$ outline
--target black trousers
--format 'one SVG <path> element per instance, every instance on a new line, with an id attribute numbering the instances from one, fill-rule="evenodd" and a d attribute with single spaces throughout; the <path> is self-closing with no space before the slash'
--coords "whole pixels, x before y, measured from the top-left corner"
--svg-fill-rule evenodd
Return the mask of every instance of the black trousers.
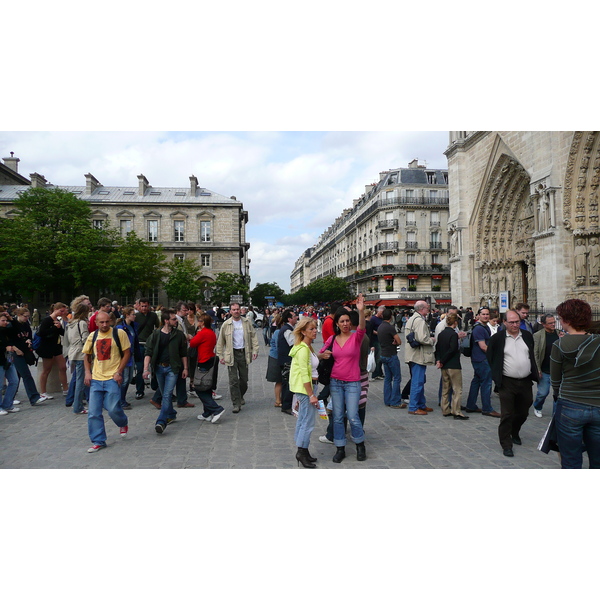
<path id="1" fill-rule="evenodd" d="M 498 391 L 501 409 L 501 417 L 498 429 L 499 439 L 500 444 L 503 449 L 512 448 L 513 444 L 511 436 L 518 435 L 522 426 L 528 418 L 529 408 L 533 405 L 532 380 L 528 378 L 522 379 L 517 379 L 503 376 L 502 381 L 502 387 Z"/>

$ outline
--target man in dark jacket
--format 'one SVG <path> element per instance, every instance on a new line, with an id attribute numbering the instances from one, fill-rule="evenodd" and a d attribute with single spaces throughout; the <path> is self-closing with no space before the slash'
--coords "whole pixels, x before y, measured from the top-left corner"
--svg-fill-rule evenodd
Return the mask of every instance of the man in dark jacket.
<path id="1" fill-rule="evenodd" d="M 462 383 L 462 373 L 460 359 L 459 341 L 457 330 L 459 318 L 456 313 L 446 315 L 445 322 L 446 326 L 438 335 L 435 352 L 437 368 L 441 369 L 443 383 L 441 403 L 443 416 L 447 417 L 453 415 L 455 420 L 466 420 L 470 418 L 461 413 Z M 452 406 L 450 407 L 449 399 L 450 389 L 452 389 Z"/>
<path id="2" fill-rule="evenodd" d="M 282 385 L 281 396 L 282 406 L 281 411 L 292 416 L 292 408 L 293 394 L 289 388 L 289 376 L 291 364 L 291 359 L 289 352 L 294 343 L 294 338 L 293 331 L 298 319 L 297 313 L 290 309 L 286 309 L 283 313 L 282 318 L 282 324 L 277 340 L 278 363 L 282 371 Z"/>
<path id="3" fill-rule="evenodd" d="M 516 311 L 511 310 L 506 313 L 506 331 L 499 331 L 489 339 L 486 357 L 491 367 L 492 379 L 496 385 L 495 390 L 499 393 L 501 408 L 501 416 L 498 431 L 499 439 L 504 455 L 510 457 L 514 456 L 513 443 L 521 446 L 520 430 L 528 416 L 529 409 L 533 403 L 532 384 L 539 381 L 538 371 L 535 360 L 533 335 L 528 331 L 520 329 L 521 319 Z"/>

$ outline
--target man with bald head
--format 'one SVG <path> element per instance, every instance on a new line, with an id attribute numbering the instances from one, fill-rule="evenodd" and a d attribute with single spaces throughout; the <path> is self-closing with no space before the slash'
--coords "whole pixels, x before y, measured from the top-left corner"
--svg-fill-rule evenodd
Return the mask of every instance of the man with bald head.
<path id="1" fill-rule="evenodd" d="M 521 445 L 520 430 L 528 416 L 529 409 L 533 403 L 532 385 L 534 381 L 539 382 L 538 368 L 535 361 L 534 342 L 533 336 L 528 330 L 520 329 L 521 317 L 514 309 L 506 313 L 505 330 L 499 331 L 490 338 L 487 348 L 486 357 L 490 365 L 492 377 L 499 395 L 501 407 L 501 415 L 498 431 L 500 444 L 506 457 L 514 457 L 513 444 Z"/>

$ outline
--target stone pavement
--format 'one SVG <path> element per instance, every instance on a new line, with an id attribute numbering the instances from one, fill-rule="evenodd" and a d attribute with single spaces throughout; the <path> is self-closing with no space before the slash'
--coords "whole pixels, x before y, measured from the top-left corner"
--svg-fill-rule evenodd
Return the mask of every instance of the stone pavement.
<path id="1" fill-rule="evenodd" d="M 32 408 L 21 388 L 17 396 L 21 401 L 21 412 L 0 417 L 0 469 L 87 469 L 91 468 L 146 469 L 164 468 L 259 469 L 296 469 L 294 434 L 296 419 L 274 408 L 273 385 L 265 380 L 268 352 L 260 337 L 260 357 L 250 366 L 250 385 L 245 405 L 240 413 L 232 415 L 227 382 L 227 368 L 220 367 L 218 392 L 224 396 L 219 402 L 228 410 L 217 424 L 198 421 L 196 417 L 202 412 L 201 403 L 195 396 L 189 399 L 197 408 L 178 409 L 178 420 L 169 426 L 162 436 L 155 433 L 154 425 L 158 412 L 148 401 L 149 393 L 143 400 L 134 400 L 134 388 L 129 388 L 128 400 L 134 405 L 127 413 L 129 420 L 129 436 L 122 440 L 117 428 L 105 412 L 108 448 L 88 455 L 87 418 L 65 407 L 60 393 L 43 405 Z M 426 397 L 434 412 L 426 416 L 411 416 L 404 410 L 390 409 L 383 404 L 383 381 L 371 382 L 365 423 L 367 462 L 357 463 L 354 443 L 348 441 L 347 458 L 340 464 L 332 463 L 335 446 L 318 442 L 319 436 L 325 433 L 326 422 L 318 419 L 311 440 L 311 453 L 318 458 L 317 467 L 323 469 L 551 469 L 560 467 L 558 456 L 552 451 L 548 456 L 536 449 L 548 423 L 552 400 L 547 399 L 543 418 L 535 418 L 532 411 L 521 432 L 523 446 L 514 446 L 515 458 L 504 457 L 497 439 L 498 419 L 475 414 L 466 422 L 443 417 L 436 401 L 440 373 L 430 366 L 427 370 Z M 462 359 L 465 404 L 472 373 L 470 360 Z M 403 348 L 400 352 L 403 386 L 408 377 L 408 368 L 403 362 Z M 499 400 L 494 393 L 492 400 L 494 408 L 499 411 Z"/>

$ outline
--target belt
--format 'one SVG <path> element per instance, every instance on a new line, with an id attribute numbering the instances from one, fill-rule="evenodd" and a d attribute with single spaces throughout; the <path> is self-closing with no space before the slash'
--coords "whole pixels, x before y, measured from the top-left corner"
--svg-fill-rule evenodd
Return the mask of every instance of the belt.
<path id="1" fill-rule="evenodd" d="M 234 352 L 240 352 L 245 350 L 245 348 L 234 348 Z"/>
<path id="2" fill-rule="evenodd" d="M 312 383 L 315 384 L 319 383 L 318 382 L 318 379 L 312 379 Z"/>
<path id="3" fill-rule="evenodd" d="M 169 362 L 161 362 L 163 363 L 158 363 L 159 366 L 167 367 L 171 366 Z"/>

